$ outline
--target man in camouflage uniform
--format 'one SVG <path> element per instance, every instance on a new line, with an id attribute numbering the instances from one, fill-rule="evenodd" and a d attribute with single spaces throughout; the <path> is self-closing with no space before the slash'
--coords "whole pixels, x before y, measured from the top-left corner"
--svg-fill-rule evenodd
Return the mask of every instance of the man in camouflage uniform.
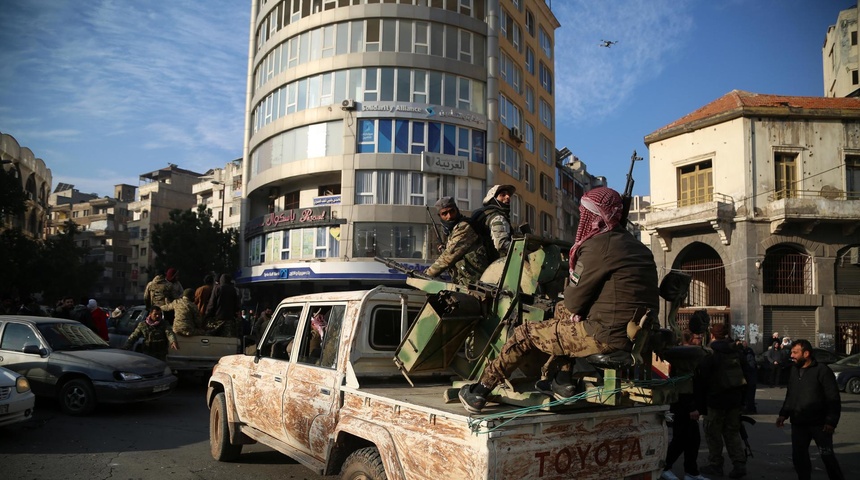
<path id="1" fill-rule="evenodd" d="M 142 353 L 149 355 L 165 362 L 169 347 L 178 350 L 175 335 L 168 324 L 162 319 L 162 310 L 158 307 L 152 307 L 149 314 L 145 320 L 139 323 L 136 328 L 129 336 L 123 348 L 127 350 L 132 349 L 137 340 L 142 337 L 143 341 Z"/>
<path id="2" fill-rule="evenodd" d="M 447 241 L 444 249 L 434 263 L 423 272 L 430 277 L 437 277 L 444 271 L 448 270 L 454 282 L 464 285 L 477 282 L 484 271 L 490 263 L 486 247 L 480 237 L 460 211 L 453 197 L 442 197 L 436 204 L 443 228 L 447 237 Z"/>
<path id="3" fill-rule="evenodd" d="M 620 195 L 612 189 L 601 187 L 587 192 L 581 200 L 579 225 L 575 242 L 570 252 L 570 284 L 565 288 L 563 301 L 557 305 L 554 318 L 538 322 L 524 322 L 512 331 L 498 356 L 487 364 L 478 383 L 462 386 L 459 397 L 466 410 L 477 414 L 485 406 L 489 393 L 512 374 L 528 353 L 537 350 L 553 356 L 584 357 L 598 353 L 610 353 L 618 350 L 631 351 L 633 344 L 627 332 L 628 322 L 638 320 L 649 311 L 655 315 L 659 307 L 659 293 L 656 265 L 651 251 L 628 232 L 621 222 L 623 203 Z M 553 387 L 553 392 L 563 397 L 573 389 Z"/>
<path id="4" fill-rule="evenodd" d="M 161 310 L 174 312 L 173 331 L 178 335 L 186 336 L 205 335 L 206 329 L 203 324 L 202 318 L 194 302 L 194 289 L 184 289 L 182 297 L 165 305 Z"/>
<path id="5" fill-rule="evenodd" d="M 511 243 L 510 204 L 511 198 L 517 189 L 511 185 L 493 185 L 483 200 L 483 206 L 472 213 L 470 224 L 482 238 L 492 241 L 487 244 L 491 261 L 507 255 Z"/>
<path id="6" fill-rule="evenodd" d="M 151 310 L 154 307 L 162 307 L 176 298 L 172 294 L 173 284 L 166 280 L 164 275 L 158 274 L 145 286 L 144 301 L 147 310 Z"/>

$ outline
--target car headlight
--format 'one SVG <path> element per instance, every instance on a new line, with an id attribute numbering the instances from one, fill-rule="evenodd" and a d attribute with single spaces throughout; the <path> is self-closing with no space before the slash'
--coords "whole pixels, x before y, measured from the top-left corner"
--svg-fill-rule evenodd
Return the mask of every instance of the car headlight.
<path id="1" fill-rule="evenodd" d="M 26 377 L 21 377 L 17 378 L 16 383 L 16 389 L 18 393 L 24 393 L 30 391 L 30 387 L 29 382 Z"/>
<path id="2" fill-rule="evenodd" d="M 117 372 L 118 379 L 123 381 L 127 381 L 140 380 L 143 378 L 141 375 L 135 373 L 125 372 Z"/>

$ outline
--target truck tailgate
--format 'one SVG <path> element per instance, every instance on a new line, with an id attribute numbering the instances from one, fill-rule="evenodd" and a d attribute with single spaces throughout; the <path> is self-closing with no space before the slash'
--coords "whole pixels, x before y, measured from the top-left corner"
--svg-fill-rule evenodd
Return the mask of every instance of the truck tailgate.
<path id="1" fill-rule="evenodd" d="M 240 342 L 237 338 L 213 336 L 183 336 L 177 335 L 178 350 L 168 350 L 167 363 L 175 370 L 211 370 L 221 357 L 239 353 Z"/>
<path id="2" fill-rule="evenodd" d="M 372 396 L 363 402 L 354 402 L 349 397 L 342 413 L 350 412 L 388 425 L 394 437 L 399 437 L 394 431 L 409 432 L 409 440 L 401 438 L 396 442 L 412 452 L 409 460 L 400 459 L 406 478 L 430 478 L 410 475 L 419 472 L 467 478 L 508 479 L 620 479 L 640 473 L 660 470 L 668 444 L 664 413 L 668 408 L 662 405 L 621 408 L 594 406 L 561 413 L 553 413 L 539 410 L 517 416 L 510 415 L 517 407 L 490 404 L 480 415 L 469 415 L 459 402 L 445 403 L 443 395 L 446 385 L 411 387 L 383 386 L 357 389 L 355 394 Z M 432 452 L 432 461 L 419 462 L 415 458 L 418 452 Z M 387 398 L 387 408 L 378 402 Z M 352 406 L 364 412 L 352 411 Z"/>

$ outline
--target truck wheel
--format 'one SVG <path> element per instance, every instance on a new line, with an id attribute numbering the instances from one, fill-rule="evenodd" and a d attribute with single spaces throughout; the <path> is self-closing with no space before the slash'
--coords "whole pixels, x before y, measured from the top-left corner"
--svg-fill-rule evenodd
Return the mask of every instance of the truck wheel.
<path id="1" fill-rule="evenodd" d="M 64 413 L 71 415 L 86 415 L 90 413 L 94 410 L 96 403 L 96 398 L 94 390 L 88 379 L 76 378 L 68 381 L 63 384 L 58 393 L 58 398 L 61 409 Z"/>
<path id="2" fill-rule="evenodd" d="M 217 394 L 213 402 L 210 412 L 210 449 L 212 457 L 218 461 L 229 462 L 238 459 L 241 453 L 242 445 L 235 445 L 230 442 L 230 437 L 228 424 L 226 399 L 225 394 L 222 392 Z"/>
<path id="3" fill-rule="evenodd" d="M 347 457 L 342 468 L 341 475 L 341 480 L 387 480 L 387 478 L 381 458 L 378 451 L 375 447 L 369 447 L 355 451 Z"/>
<path id="4" fill-rule="evenodd" d="M 860 378 L 856 377 L 849 380 L 846 385 L 846 392 L 854 394 L 860 394 Z"/>

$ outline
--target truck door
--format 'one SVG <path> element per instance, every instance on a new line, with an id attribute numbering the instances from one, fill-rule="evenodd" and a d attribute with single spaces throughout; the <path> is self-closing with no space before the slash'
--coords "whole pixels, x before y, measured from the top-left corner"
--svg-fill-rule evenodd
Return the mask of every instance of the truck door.
<path id="1" fill-rule="evenodd" d="M 300 343 L 292 361 L 288 377 L 285 405 L 285 428 L 291 444 L 318 459 L 323 459 L 329 439 L 334 427 L 342 375 L 336 370 L 341 350 L 341 329 L 346 310 L 346 304 L 318 303 L 311 303 L 304 313 L 305 317 L 301 323 Z"/>
<path id="2" fill-rule="evenodd" d="M 279 308 L 258 346 L 259 354 L 250 366 L 244 379 L 245 385 L 235 388 L 236 395 L 248 395 L 236 403 L 240 417 L 250 426 L 281 440 L 286 440 L 284 426 L 284 396 L 290 364 L 290 356 L 294 347 L 298 323 L 303 311 L 303 305 L 292 305 Z"/>

